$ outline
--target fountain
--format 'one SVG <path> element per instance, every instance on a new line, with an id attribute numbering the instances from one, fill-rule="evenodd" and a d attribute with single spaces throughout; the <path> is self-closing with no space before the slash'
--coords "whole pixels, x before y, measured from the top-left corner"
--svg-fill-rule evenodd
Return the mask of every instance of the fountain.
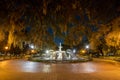
<path id="1" fill-rule="evenodd" d="M 58 48 L 60 49 L 58 51 L 50 50 L 48 52 L 44 58 L 46 59 L 46 56 L 48 56 L 47 60 L 70 60 L 77 59 L 77 58 L 73 52 L 72 50 L 68 49 L 65 51 L 62 50 L 61 42 Z"/>
<path id="2" fill-rule="evenodd" d="M 33 58 L 35 57 L 31 58 L 34 59 L 42 61 L 55 61 L 60 62 L 58 61 L 62 62 L 67 61 L 67 62 L 76 61 L 80 61 L 85 60 L 85 59 L 81 57 L 81 58 L 76 56 L 74 52 L 70 49 L 65 50 L 67 51 L 62 50 L 62 46 L 60 42 L 58 49 L 59 48 L 57 51 L 52 50 L 48 50 L 45 55 L 41 56 L 37 58 Z"/>

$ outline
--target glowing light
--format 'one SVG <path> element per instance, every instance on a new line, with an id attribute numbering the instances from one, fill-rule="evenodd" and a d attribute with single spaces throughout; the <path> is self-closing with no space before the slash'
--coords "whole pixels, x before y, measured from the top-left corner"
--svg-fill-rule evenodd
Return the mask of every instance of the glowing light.
<path id="1" fill-rule="evenodd" d="M 87 51 L 83 50 L 80 52 L 84 53 Z"/>
<path id="2" fill-rule="evenodd" d="M 47 55 L 49 52 L 49 50 L 46 50 Z"/>
<path id="3" fill-rule="evenodd" d="M 6 46 L 5 49 L 8 50 L 8 46 Z"/>
<path id="4" fill-rule="evenodd" d="M 76 49 L 73 49 L 73 53 L 76 53 Z"/>
<path id="5" fill-rule="evenodd" d="M 87 48 L 85 49 L 89 49 L 89 45 L 84 46 Z"/>
<path id="6" fill-rule="evenodd" d="M 36 50 L 31 50 L 32 53 L 36 52 L 34 51 Z"/>
<path id="7" fill-rule="evenodd" d="M 34 45 L 30 45 L 30 48 L 34 49 Z"/>

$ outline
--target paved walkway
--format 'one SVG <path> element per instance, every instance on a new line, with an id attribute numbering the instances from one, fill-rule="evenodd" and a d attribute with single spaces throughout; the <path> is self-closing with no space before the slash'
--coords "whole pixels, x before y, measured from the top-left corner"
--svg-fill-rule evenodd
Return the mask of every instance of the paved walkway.
<path id="1" fill-rule="evenodd" d="M 119 66 L 112 64 L 107 63 L 109 62 L 99 61 L 101 60 L 96 60 L 91 62 L 77 63 L 73 64 L 75 63 L 54 64 L 52 63 L 48 64 L 44 63 L 33 62 L 22 60 L 9 60 L 5 61 L 1 61 L 0 64 L 0 80 L 120 80 L 120 67 L 117 67 Z"/>

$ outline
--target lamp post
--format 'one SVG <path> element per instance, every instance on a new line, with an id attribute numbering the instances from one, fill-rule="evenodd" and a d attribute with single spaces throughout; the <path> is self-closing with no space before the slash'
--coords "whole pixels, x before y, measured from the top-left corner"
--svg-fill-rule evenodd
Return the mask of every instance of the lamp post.
<path id="1" fill-rule="evenodd" d="M 32 51 L 31 49 L 31 53 L 35 53 L 35 52 L 34 48 Z"/>
<path id="2" fill-rule="evenodd" d="M 35 47 L 32 43 L 30 46 L 31 49 L 34 49 Z"/>
<path id="3" fill-rule="evenodd" d="M 89 49 L 89 45 L 86 45 L 85 48 L 88 49 Z"/>
<path id="4" fill-rule="evenodd" d="M 7 54 L 8 48 L 10 47 L 6 46 L 5 47 L 5 54 Z"/>
<path id="5" fill-rule="evenodd" d="M 85 47 L 87 51 L 87 52 L 89 56 L 89 45 L 86 45 Z"/>
<path id="6" fill-rule="evenodd" d="M 5 50 L 8 50 L 8 46 L 5 46 Z"/>
<path id="7" fill-rule="evenodd" d="M 7 55 L 8 48 L 10 47 L 6 46 L 5 45 L 5 50 L 4 58 L 5 60 L 5 56 Z"/>
<path id="8" fill-rule="evenodd" d="M 89 53 L 89 49 L 90 47 L 91 46 L 87 45 L 85 47 L 88 53 L 88 58 L 90 59 L 92 55 Z"/>

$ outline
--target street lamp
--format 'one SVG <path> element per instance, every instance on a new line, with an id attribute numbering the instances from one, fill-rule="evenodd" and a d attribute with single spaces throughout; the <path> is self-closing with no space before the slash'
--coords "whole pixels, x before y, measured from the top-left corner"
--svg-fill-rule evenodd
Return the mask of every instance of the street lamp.
<path id="1" fill-rule="evenodd" d="M 8 46 L 5 46 L 5 50 L 8 50 Z"/>
<path id="2" fill-rule="evenodd" d="M 32 53 L 35 53 L 35 50 L 31 50 Z"/>
<path id="3" fill-rule="evenodd" d="M 88 58 L 90 59 L 92 55 L 89 53 L 89 49 L 90 47 L 91 46 L 87 45 L 85 46 L 88 53 Z"/>
<path id="4" fill-rule="evenodd" d="M 84 53 L 87 51 L 85 50 L 80 51 L 83 53 Z"/>
<path id="5" fill-rule="evenodd" d="M 4 58 L 5 60 L 5 55 L 7 55 L 7 52 L 9 47 L 7 46 L 5 46 Z"/>
<path id="6" fill-rule="evenodd" d="M 89 45 L 86 45 L 85 48 L 88 49 L 89 49 Z"/>
<path id="7" fill-rule="evenodd" d="M 34 45 L 30 45 L 30 48 L 34 49 Z"/>
<path id="8" fill-rule="evenodd" d="M 89 55 L 89 45 L 86 45 L 85 47 Z"/>

